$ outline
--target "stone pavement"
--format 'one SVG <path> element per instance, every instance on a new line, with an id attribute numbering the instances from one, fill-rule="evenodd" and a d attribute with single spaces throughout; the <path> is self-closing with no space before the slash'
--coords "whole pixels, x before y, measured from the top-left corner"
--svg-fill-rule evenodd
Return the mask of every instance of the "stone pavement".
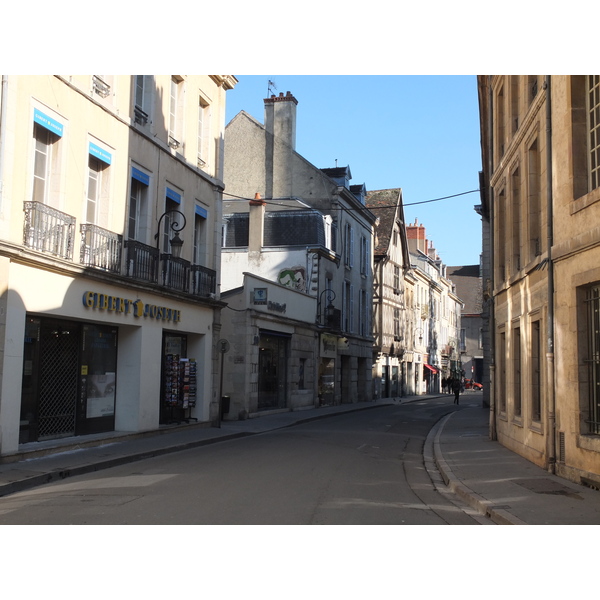
<path id="1" fill-rule="evenodd" d="M 241 421 L 223 421 L 220 427 L 211 427 L 204 424 L 166 427 L 157 432 L 128 435 L 116 432 L 26 445 L 21 453 L 12 457 L 3 457 L 0 462 L 0 497 L 75 475 L 88 473 L 139 460 L 208 444 L 266 432 L 352 411 L 372 409 L 390 404 L 401 405 L 410 402 L 425 402 L 431 399 L 446 399 L 450 412 L 435 425 L 427 438 L 433 441 L 434 461 L 449 489 L 475 510 L 498 524 L 565 525 L 600 524 L 600 492 L 553 475 L 491 440 L 488 435 L 489 411 L 482 407 L 481 393 L 464 392 L 459 406 L 453 405 L 453 395 L 416 396 L 326 407 L 301 411 L 275 413 Z"/>

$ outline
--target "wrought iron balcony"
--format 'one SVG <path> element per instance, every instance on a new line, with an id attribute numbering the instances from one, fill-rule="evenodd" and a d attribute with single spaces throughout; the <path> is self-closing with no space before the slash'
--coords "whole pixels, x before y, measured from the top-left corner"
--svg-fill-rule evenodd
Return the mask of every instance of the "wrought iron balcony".
<path id="1" fill-rule="evenodd" d="M 190 293 L 196 296 L 203 297 L 209 297 L 215 294 L 216 290 L 216 272 L 206 267 L 199 265 L 192 265 L 191 270 L 191 286 Z"/>
<path id="2" fill-rule="evenodd" d="M 189 291 L 190 271 L 190 262 L 181 258 L 177 258 L 170 254 L 161 254 L 162 272 L 161 284 L 165 287 L 187 293 Z"/>
<path id="3" fill-rule="evenodd" d="M 80 226 L 81 234 L 81 246 L 80 259 L 82 264 L 86 266 L 104 270 L 111 273 L 119 274 L 121 270 L 122 240 L 122 236 L 92 224 L 83 224 Z"/>
<path id="4" fill-rule="evenodd" d="M 110 89 L 111 89 L 110 85 L 97 75 L 93 75 L 93 91 L 99 95 L 103 98 L 107 98 L 110 94 Z"/>
<path id="5" fill-rule="evenodd" d="M 126 275 L 135 279 L 151 283 L 158 283 L 158 270 L 159 250 L 156 248 L 131 239 L 125 241 L 126 255 Z"/>
<path id="6" fill-rule="evenodd" d="M 66 260 L 72 260 L 74 244 L 76 219 L 73 217 L 44 204 L 32 201 L 24 203 L 25 218 L 24 223 L 24 246 L 40 252 L 47 253 Z"/>
<path id="7" fill-rule="evenodd" d="M 135 105 L 134 110 L 134 122 L 142 125 L 146 125 L 147 124 L 149 119 L 149 115 L 144 111 L 139 106 Z"/>

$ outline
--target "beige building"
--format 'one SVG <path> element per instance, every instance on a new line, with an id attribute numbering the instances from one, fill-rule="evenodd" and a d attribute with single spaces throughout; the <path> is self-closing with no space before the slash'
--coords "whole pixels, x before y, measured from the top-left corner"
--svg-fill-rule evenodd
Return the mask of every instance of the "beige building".
<path id="1" fill-rule="evenodd" d="M 22 445 L 73 436 L 114 431 L 135 432 L 156 429 L 160 423 L 185 420 L 209 421 L 216 414 L 215 379 L 217 372 L 213 349 L 219 334 L 219 313 L 223 305 L 218 296 L 225 92 L 237 83 L 233 76 L 112 76 L 108 75 L 2 76 L 0 115 L 0 375 L 0 454 L 16 454 Z"/>
<path id="2" fill-rule="evenodd" d="M 492 433 L 505 445 L 542 467 L 572 480 L 596 486 L 600 484 L 600 342 L 598 320 L 600 306 L 600 76 L 478 76 L 481 123 L 484 183 L 482 214 L 488 218 L 491 232 L 489 281 L 484 282 L 484 300 L 493 300 L 491 313 L 492 395 L 490 399 Z"/>

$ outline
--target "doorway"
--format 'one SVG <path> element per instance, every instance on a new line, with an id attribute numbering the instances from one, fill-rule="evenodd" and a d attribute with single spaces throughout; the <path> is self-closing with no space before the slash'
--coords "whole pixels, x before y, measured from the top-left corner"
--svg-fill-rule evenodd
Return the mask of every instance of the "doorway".
<path id="1" fill-rule="evenodd" d="M 260 332 L 258 366 L 259 370 L 258 383 L 258 410 L 265 410 L 281 408 L 287 408 L 287 373 L 289 336 L 270 332 Z"/>

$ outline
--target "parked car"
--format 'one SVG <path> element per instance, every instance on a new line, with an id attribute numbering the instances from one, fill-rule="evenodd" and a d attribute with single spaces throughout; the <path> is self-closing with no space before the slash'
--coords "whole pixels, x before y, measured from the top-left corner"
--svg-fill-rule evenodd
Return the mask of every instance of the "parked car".
<path id="1" fill-rule="evenodd" d="M 465 389 L 482 390 L 483 388 L 482 384 L 474 381 L 473 379 L 465 379 L 464 381 L 465 387 Z"/>

